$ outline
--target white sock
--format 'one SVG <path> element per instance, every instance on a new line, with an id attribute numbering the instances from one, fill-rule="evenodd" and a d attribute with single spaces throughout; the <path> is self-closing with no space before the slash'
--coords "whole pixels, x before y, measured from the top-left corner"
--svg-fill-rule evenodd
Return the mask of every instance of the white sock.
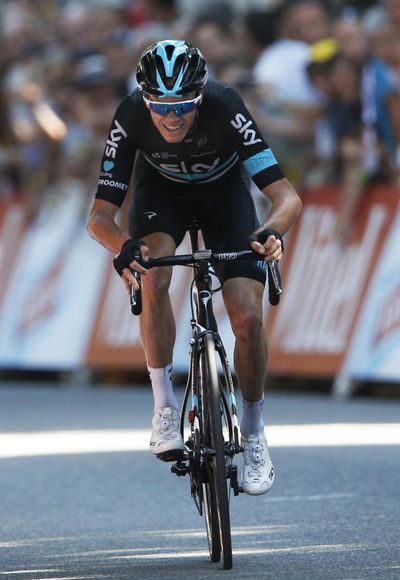
<path id="1" fill-rule="evenodd" d="M 158 368 L 152 368 L 148 366 L 148 370 L 152 387 L 154 399 L 154 411 L 155 413 L 166 407 L 170 407 L 173 409 L 178 410 L 179 406 L 173 390 L 172 379 L 172 364 L 168 364 L 166 367 Z"/>
<path id="2" fill-rule="evenodd" d="M 243 403 L 243 413 L 240 426 L 241 433 L 246 437 L 253 435 L 258 435 L 263 432 L 264 428 L 264 423 L 262 415 L 264 399 L 264 397 L 258 401 L 251 402 L 242 397 Z"/>

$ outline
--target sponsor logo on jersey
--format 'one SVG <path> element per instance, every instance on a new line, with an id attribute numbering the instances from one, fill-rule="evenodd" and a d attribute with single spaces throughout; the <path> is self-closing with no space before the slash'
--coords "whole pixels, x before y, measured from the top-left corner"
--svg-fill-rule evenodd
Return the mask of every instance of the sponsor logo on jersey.
<path id="1" fill-rule="evenodd" d="M 105 179 L 100 179 L 98 182 L 99 185 L 102 185 L 111 187 L 123 190 L 123 191 L 127 191 L 128 187 L 128 185 L 113 180 Z"/>
<path id="2" fill-rule="evenodd" d="M 151 155 L 153 158 L 158 159 L 160 158 L 163 159 L 175 158 L 179 156 L 178 155 L 173 153 L 165 152 L 153 152 Z"/>
<path id="3" fill-rule="evenodd" d="M 126 138 L 127 134 L 116 118 L 114 121 L 114 128 L 110 132 L 109 138 L 106 143 L 105 155 L 114 159 L 116 157 L 116 153 L 118 148 L 119 142 L 123 137 Z"/>
<path id="4" fill-rule="evenodd" d="M 206 173 L 215 169 L 218 165 L 220 161 L 220 157 L 218 157 L 210 164 L 200 163 L 196 163 L 188 167 L 184 161 L 182 161 L 178 164 L 162 163 L 160 165 L 160 169 L 164 169 L 166 171 L 177 173 Z"/>
<path id="5" fill-rule="evenodd" d="M 197 146 L 200 148 L 206 145 L 207 141 L 207 137 L 205 136 L 201 138 L 200 138 L 197 143 Z"/>
<path id="6" fill-rule="evenodd" d="M 190 157 L 197 158 L 204 157 L 209 155 L 213 155 L 217 153 L 217 151 L 215 150 L 213 151 L 205 151 L 198 153 L 192 153 L 191 152 Z"/>
<path id="7" fill-rule="evenodd" d="M 150 221 L 152 218 L 157 216 L 157 213 L 156 212 L 148 211 L 143 213 Z"/>
<path id="8" fill-rule="evenodd" d="M 114 162 L 109 160 L 105 160 L 107 161 L 104 161 L 103 166 L 104 171 L 107 172 L 111 171 L 111 168 L 112 170 L 114 166 Z"/>
<path id="9" fill-rule="evenodd" d="M 238 130 L 240 134 L 243 134 L 244 141 L 244 145 L 247 146 L 262 142 L 262 139 L 256 137 L 257 135 L 255 130 L 250 128 L 253 124 L 253 120 L 247 120 L 243 114 L 238 113 L 232 121 L 230 122 L 233 127 Z"/>

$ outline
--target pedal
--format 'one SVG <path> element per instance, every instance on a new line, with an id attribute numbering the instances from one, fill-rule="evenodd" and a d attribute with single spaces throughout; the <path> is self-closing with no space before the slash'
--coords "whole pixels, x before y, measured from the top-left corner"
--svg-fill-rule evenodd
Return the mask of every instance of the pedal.
<path id="1" fill-rule="evenodd" d="M 239 487 L 238 480 L 237 466 L 235 465 L 231 465 L 229 471 L 230 485 L 233 490 L 235 496 L 239 495 L 241 488 Z"/>
<path id="2" fill-rule="evenodd" d="M 156 455 L 157 458 L 165 462 L 179 461 L 183 458 L 184 454 L 184 452 L 181 448 L 177 450 L 172 450 L 163 452 Z"/>
<path id="3" fill-rule="evenodd" d="M 185 462 L 179 461 L 178 461 L 171 466 L 171 472 L 180 477 L 186 475 L 190 471 L 188 466 Z"/>

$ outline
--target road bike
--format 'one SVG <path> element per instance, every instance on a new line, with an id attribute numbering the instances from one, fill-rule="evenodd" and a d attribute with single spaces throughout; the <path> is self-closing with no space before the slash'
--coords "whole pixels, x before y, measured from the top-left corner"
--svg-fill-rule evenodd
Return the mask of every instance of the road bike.
<path id="1" fill-rule="evenodd" d="M 174 460 L 170 471 L 178 476 L 189 475 L 191 494 L 200 516 L 204 516 L 210 557 L 213 562 L 221 562 L 224 569 L 232 569 L 232 548 L 229 505 L 232 491 L 235 497 L 242 491 L 239 484 L 237 466 L 233 460 L 244 450 L 240 444 L 239 427 L 233 377 L 223 343 L 219 334 L 212 304 L 213 295 L 221 289 L 221 284 L 213 289 L 213 280 L 218 278 L 213 265 L 240 260 L 260 260 L 260 255 L 251 250 L 217 253 L 207 249 L 199 249 L 199 223 L 194 219 L 189 229 L 192 253 L 188 254 L 153 258 L 141 264 L 147 268 L 182 265 L 193 267 L 193 276 L 190 289 L 191 325 L 189 368 L 180 416 L 180 429 L 185 445 L 185 451 L 178 457 L 164 457 L 163 460 Z M 277 304 L 282 291 L 279 272 L 276 262 L 268 263 L 269 299 L 272 304 Z M 134 315 L 140 314 L 142 307 L 141 292 L 131 287 L 131 310 Z M 140 275 L 134 271 L 135 276 L 140 283 Z"/>

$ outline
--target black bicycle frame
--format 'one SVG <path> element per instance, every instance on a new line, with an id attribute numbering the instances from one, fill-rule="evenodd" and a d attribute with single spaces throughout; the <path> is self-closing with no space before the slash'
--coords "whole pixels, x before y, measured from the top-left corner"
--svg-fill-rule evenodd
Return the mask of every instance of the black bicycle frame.
<path id="1" fill-rule="evenodd" d="M 212 306 L 212 295 L 217 291 L 212 289 L 212 276 L 210 272 L 209 261 L 212 255 L 208 250 L 198 250 L 198 237 L 199 227 L 195 222 L 189 230 L 192 250 L 194 272 L 191 295 L 192 305 L 192 317 L 191 321 L 192 329 L 190 363 L 180 418 L 180 429 L 183 438 L 187 411 L 189 394 L 192 395 L 191 421 L 195 418 L 200 421 L 199 410 L 199 399 L 201 395 L 198 391 L 199 379 L 199 363 L 200 353 L 203 347 L 202 338 L 206 332 L 212 332 L 219 357 L 223 374 L 223 382 L 226 386 L 226 390 L 221 388 L 220 393 L 222 403 L 230 420 L 227 426 L 229 431 L 229 440 L 225 449 L 226 456 L 232 457 L 241 451 L 239 440 L 239 430 L 237 416 L 237 408 L 232 377 L 227 356 L 221 339 L 218 333 L 218 329 Z M 202 516 L 202 506 L 194 497 L 198 511 Z M 236 482 L 232 487 L 238 492 Z"/>

